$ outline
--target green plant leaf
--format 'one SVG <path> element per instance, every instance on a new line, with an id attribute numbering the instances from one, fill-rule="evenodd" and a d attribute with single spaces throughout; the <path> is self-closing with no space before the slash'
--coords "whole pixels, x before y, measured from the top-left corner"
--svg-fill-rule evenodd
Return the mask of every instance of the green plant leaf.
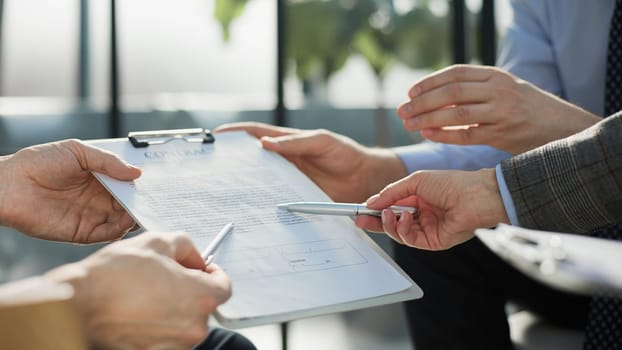
<path id="1" fill-rule="evenodd" d="M 328 80 L 333 74 L 342 68 L 351 54 L 354 38 L 361 25 L 374 10 L 370 0 L 356 0 L 360 3 L 366 4 L 350 7 L 345 6 L 339 1 L 319 1 L 315 0 L 295 1 L 290 0 L 287 9 L 288 13 L 287 52 L 288 58 L 295 64 L 297 78 L 305 80 L 320 70 L 324 80 Z"/>
<path id="2" fill-rule="evenodd" d="M 214 12 L 215 17 L 219 22 L 221 26 L 223 33 L 223 40 L 226 42 L 230 39 L 230 26 L 233 21 L 242 14 L 246 5 L 249 0 L 215 0 L 215 8 Z"/>
<path id="3" fill-rule="evenodd" d="M 379 39 L 371 28 L 367 28 L 366 30 L 360 31 L 358 35 L 356 36 L 354 44 L 357 51 L 359 53 L 364 57 L 376 75 L 381 75 L 382 73 L 391 62 L 390 54 L 385 51 L 378 40 Z"/>
<path id="4" fill-rule="evenodd" d="M 327 80 L 344 66 L 351 55 L 357 53 L 363 56 L 370 65 L 377 77 L 381 78 L 393 63 L 398 61 L 412 68 L 439 68 L 449 63 L 449 17 L 438 17 L 428 10 L 428 0 L 419 0 L 416 6 L 406 13 L 397 13 L 393 6 L 393 0 L 284 0 L 287 4 L 286 54 L 290 64 L 294 64 L 297 77 L 303 81 L 320 73 L 323 79 Z M 224 41 L 229 40 L 231 23 L 240 16 L 249 0 L 215 0 L 215 15 L 222 27 Z M 386 22 L 380 26 L 372 25 L 374 15 L 378 15 L 381 10 Z"/>
<path id="5" fill-rule="evenodd" d="M 439 68 L 449 63 L 450 59 L 449 55 L 450 41 L 448 29 L 450 28 L 449 17 L 440 18 L 435 15 L 425 6 L 412 8 L 412 10 L 399 17 L 396 26 L 394 39 L 395 43 L 395 49 L 394 53 L 399 61 L 412 68 Z"/>

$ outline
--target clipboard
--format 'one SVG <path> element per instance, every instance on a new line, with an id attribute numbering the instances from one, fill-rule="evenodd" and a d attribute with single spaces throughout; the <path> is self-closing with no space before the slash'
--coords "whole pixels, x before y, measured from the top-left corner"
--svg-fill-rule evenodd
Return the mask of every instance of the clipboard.
<path id="1" fill-rule="evenodd" d="M 215 262 L 227 272 L 233 282 L 233 297 L 218 308 L 214 315 L 220 324 L 229 328 L 240 328 L 288 321 L 325 314 L 348 311 L 421 298 L 424 292 L 364 231 L 356 227 L 351 218 L 292 213 L 275 207 L 278 203 L 304 200 L 331 201 L 326 194 L 292 164 L 277 154 L 263 150 L 258 140 L 244 132 L 226 132 L 215 136 L 205 129 L 191 129 L 133 133 L 129 136 L 148 145 L 135 146 L 131 139 L 92 140 L 88 143 L 112 152 L 142 169 L 144 175 L 132 182 L 117 181 L 101 174 L 94 174 L 145 230 L 184 230 L 190 234 L 199 252 L 207 245 L 225 223 L 233 221 L 236 228 L 221 245 L 215 256 Z"/>
<path id="2" fill-rule="evenodd" d="M 128 132 L 128 139 L 135 148 L 142 148 L 154 145 L 163 144 L 178 139 L 182 139 L 188 142 L 213 143 L 215 139 L 212 133 L 208 129 L 198 128 L 193 128 L 189 129 L 162 130 L 154 131 Z"/>
<path id="3" fill-rule="evenodd" d="M 622 297 L 622 271 L 619 267 L 622 260 L 622 242 L 583 235 L 532 230 L 504 224 L 500 224 L 496 229 L 479 229 L 474 232 L 481 241 L 503 259 L 527 275 L 551 287 L 573 293 L 587 295 L 603 294 L 611 296 Z"/>

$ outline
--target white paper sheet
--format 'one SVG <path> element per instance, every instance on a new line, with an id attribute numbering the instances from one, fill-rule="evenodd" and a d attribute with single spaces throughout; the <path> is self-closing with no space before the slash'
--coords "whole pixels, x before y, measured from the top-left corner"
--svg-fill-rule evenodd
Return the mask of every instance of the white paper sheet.
<path id="1" fill-rule="evenodd" d="M 143 175 L 134 182 L 117 181 L 99 174 L 95 174 L 145 229 L 158 231 L 181 230 L 188 232 L 199 250 L 203 249 L 226 223 L 235 222 L 235 231 L 224 240 L 215 255 L 215 262 L 223 268 L 233 281 L 233 297 L 218 309 L 219 321 L 235 327 L 236 323 L 243 326 L 295 318 L 344 309 L 333 306 L 360 301 L 352 307 L 361 307 L 420 297 L 423 293 L 349 218 L 290 213 L 276 207 L 278 203 L 301 201 L 323 201 L 330 200 L 317 186 L 285 159 L 262 149 L 257 140 L 242 132 L 218 134 L 215 144 L 204 144 L 175 140 L 163 145 L 153 145 L 146 148 L 133 148 L 126 140 L 100 140 L 92 143 L 113 152 L 142 169 Z M 393 301 L 385 296 L 396 295 Z"/>

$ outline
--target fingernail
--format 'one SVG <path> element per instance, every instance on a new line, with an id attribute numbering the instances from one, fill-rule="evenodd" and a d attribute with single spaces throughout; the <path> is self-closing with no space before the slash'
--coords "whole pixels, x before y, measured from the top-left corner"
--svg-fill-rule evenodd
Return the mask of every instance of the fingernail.
<path id="1" fill-rule="evenodd" d="M 421 88 L 419 86 L 414 86 L 410 92 L 410 97 L 414 97 L 419 96 L 421 92 Z"/>
<path id="2" fill-rule="evenodd" d="M 382 209 L 381 215 L 381 219 L 383 223 L 387 223 L 388 221 L 388 211 L 389 210 L 385 209 L 383 211 Z"/>
<path id="3" fill-rule="evenodd" d="M 423 129 L 421 132 L 424 137 L 430 137 L 435 135 L 437 131 L 434 129 Z"/>
<path id="4" fill-rule="evenodd" d="M 262 143 L 263 142 L 268 143 L 276 147 L 278 147 L 280 144 L 278 140 L 272 137 L 266 136 L 265 136 L 261 138 Z"/>
<path id="5" fill-rule="evenodd" d="M 405 219 L 406 215 L 408 215 L 408 213 L 402 213 L 399 215 L 398 222 L 403 222 L 407 219 Z"/>
<path id="6" fill-rule="evenodd" d="M 418 118 L 411 118 L 406 121 L 406 127 L 409 128 L 416 128 L 418 126 L 419 122 Z"/>
<path id="7" fill-rule="evenodd" d="M 124 164 L 127 168 L 132 169 L 140 170 L 140 168 L 134 165 L 127 162 L 123 161 Z"/>
<path id="8" fill-rule="evenodd" d="M 380 195 L 376 194 L 374 195 L 367 200 L 366 203 L 368 206 L 371 205 L 372 205 L 378 200 L 379 196 Z"/>

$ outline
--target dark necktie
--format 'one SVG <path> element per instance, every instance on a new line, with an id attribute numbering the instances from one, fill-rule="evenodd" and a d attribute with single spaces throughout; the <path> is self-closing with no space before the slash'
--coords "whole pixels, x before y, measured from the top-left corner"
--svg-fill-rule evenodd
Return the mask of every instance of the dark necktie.
<path id="1" fill-rule="evenodd" d="M 605 295 L 595 296 L 591 301 L 585 336 L 584 350 L 607 349 L 622 349 L 622 299 L 614 298 L 609 298 Z M 616 5 L 611 21 L 608 45 L 605 90 L 605 115 L 608 116 L 622 109 L 622 0 L 616 0 Z M 622 225 L 620 224 L 608 228 L 596 234 L 597 237 L 618 240 L 622 239 Z"/>

